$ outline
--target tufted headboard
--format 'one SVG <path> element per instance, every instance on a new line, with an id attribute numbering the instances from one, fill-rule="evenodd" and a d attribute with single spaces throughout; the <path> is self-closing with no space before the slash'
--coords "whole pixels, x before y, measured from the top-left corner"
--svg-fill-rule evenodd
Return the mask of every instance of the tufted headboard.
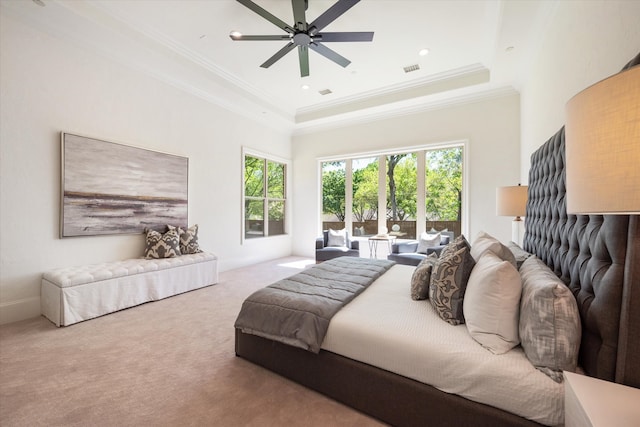
<path id="1" fill-rule="evenodd" d="M 531 155 L 531 160 L 523 248 L 543 260 L 568 286 L 576 298 L 582 321 L 582 337 L 579 358 L 579 364 L 588 375 L 640 388 L 640 215 L 568 215 L 566 210 L 565 163 L 565 133 L 563 128 Z M 640 65 L 640 53 L 622 69 Z"/>
<path id="2" fill-rule="evenodd" d="M 526 227 L 523 248 L 539 257 L 569 286 L 577 300 L 583 328 L 579 363 L 588 375 L 640 387 L 640 236 L 639 217 L 626 215 L 570 215 L 566 214 L 565 183 L 565 150 L 564 127 L 537 150 L 531 158 L 526 216 Z"/>

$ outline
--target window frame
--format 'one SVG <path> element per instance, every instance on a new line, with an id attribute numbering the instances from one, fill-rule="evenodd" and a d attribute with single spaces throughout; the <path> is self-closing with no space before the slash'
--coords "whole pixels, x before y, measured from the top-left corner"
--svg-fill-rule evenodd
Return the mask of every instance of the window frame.
<path id="1" fill-rule="evenodd" d="M 378 157 L 380 163 L 379 170 L 379 182 L 387 183 L 383 179 L 386 175 L 386 162 L 381 160 L 389 155 L 412 153 L 418 153 L 418 188 L 425 188 L 424 176 L 425 160 L 424 152 L 458 147 L 462 147 L 462 184 L 461 233 L 468 236 L 469 218 L 469 184 L 468 180 L 470 167 L 469 146 L 469 140 L 455 140 L 447 142 L 410 146 L 391 147 L 387 149 L 367 152 L 347 153 L 332 156 L 317 158 L 318 194 L 319 204 L 317 226 L 320 233 L 322 232 L 322 166 L 323 162 L 340 161 L 346 161 L 347 175 L 344 180 L 349 184 L 345 191 L 346 197 L 345 204 L 347 208 L 352 201 L 351 173 L 352 175 L 351 165 L 353 160 L 368 157 Z M 427 231 L 423 226 L 426 222 L 425 201 L 425 195 L 423 191 L 418 191 L 417 199 L 416 228 L 416 234 L 419 235 L 421 231 Z M 386 185 L 379 185 L 379 205 L 384 201 L 383 206 L 386 206 Z M 345 226 L 348 230 L 352 230 L 353 217 L 350 211 L 345 220 Z M 379 215 L 377 228 L 382 229 L 386 223 L 386 215 Z"/>
<path id="2" fill-rule="evenodd" d="M 289 228 L 291 212 L 290 204 L 289 181 L 289 172 L 291 168 L 291 161 L 277 156 L 251 149 L 246 147 L 242 147 L 241 164 L 241 245 L 248 241 L 259 241 L 268 238 L 276 238 L 289 235 Z M 263 197 L 247 196 L 245 193 L 245 184 L 246 162 L 246 157 L 252 157 L 260 159 L 264 162 L 263 184 Z M 264 235 L 250 238 L 246 237 L 246 200 L 262 200 L 263 204 Z M 283 187 L 283 198 L 275 198 L 269 196 L 268 185 L 269 172 L 268 167 L 269 162 L 281 164 L 284 168 Z M 269 202 L 284 202 L 283 234 L 269 235 Z"/>

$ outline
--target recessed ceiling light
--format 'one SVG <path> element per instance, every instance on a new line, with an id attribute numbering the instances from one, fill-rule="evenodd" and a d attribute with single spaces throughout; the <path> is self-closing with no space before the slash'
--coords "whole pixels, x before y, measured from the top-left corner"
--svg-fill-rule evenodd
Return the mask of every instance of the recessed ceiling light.
<path id="1" fill-rule="evenodd" d="M 207 36 L 208 35 L 204 34 L 200 36 L 199 39 L 203 39 L 207 37 Z"/>
<path id="2" fill-rule="evenodd" d="M 307 90 L 311 87 L 310 86 L 305 84 L 301 86 L 301 89 L 306 90 Z"/>
<path id="3" fill-rule="evenodd" d="M 429 49 L 428 48 L 424 48 L 422 49 L 417 53 L 421 56 L 425 56 L 429 53 Z"/>

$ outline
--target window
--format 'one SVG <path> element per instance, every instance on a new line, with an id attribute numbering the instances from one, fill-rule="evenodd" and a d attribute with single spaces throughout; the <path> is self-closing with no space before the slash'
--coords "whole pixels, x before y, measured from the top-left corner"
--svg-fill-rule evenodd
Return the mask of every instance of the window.
<path id="1" fill-rule="evenodd" d="M 272 160 L 262 156 L 244 153 L 244 238 L 248 239 L 285 234 L 286 198 L 286 163 Z"/>
<path id="2" fill-rule="evenodd" d="M 463 227 L 463 162 L 464 144 L 457 144 L 435 147 L 431 146 L 381 153 L 366 158 L 328 159 L 320 162 L 322 181 L 322 229 L 338 229 L 346 227 L 355 236 L 373 235 L 386 229 L 399 238 L 414 239 L 423 231 L 447 229 L 457 235 L 461 234 Z"/>

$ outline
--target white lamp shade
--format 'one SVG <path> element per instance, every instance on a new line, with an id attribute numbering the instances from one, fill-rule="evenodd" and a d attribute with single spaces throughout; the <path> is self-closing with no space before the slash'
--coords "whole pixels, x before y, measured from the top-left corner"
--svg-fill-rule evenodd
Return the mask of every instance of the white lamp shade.
<path id="1" fill-rule="evenodd" d="M 496 191 L 496 214 L 499 216 L 524 216 L 526 212 L 527 192 L 528 186 L 516 186 L 497 187 Z"/>
<path id="2" fill-rule="evenodd" d="M 571 214 L 640 214 L 640 66 L 636 66 L 606 79 L 586 89 L 575 96 L 567 103 L 567 118 L 565 127 L 567 212 Z"/>

